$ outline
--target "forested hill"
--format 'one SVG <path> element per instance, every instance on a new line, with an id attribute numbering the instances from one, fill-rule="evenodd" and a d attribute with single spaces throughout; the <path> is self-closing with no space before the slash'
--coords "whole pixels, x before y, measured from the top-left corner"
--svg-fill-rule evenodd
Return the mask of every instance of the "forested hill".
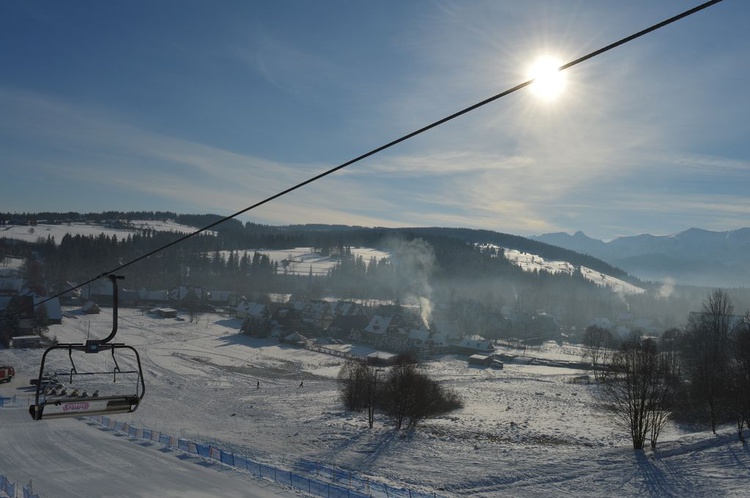
<path id="1" fill-rule="evenodd" d="M 429 242 L 442 254 L 453 255 L 447 260 L 460 261 L 460 253 L 476 244 L 490 244 L 533 254 L 550 261 L 566 261 L 577 266 L 583 266 L 635 284 L 641 284 L 622 270 L 594 257 L 519 236 L 487 230 L 439 227 L 392 228 L 318 224 L 273 226 L 242 222 L 231 218 L 211 228 L 217 234 L 214 243 L 202 237 L 200 244 L 186 243 L 186 246 L 204 251 L 211 250 L 282 249 L 300 247 L 314 247 L 325 252 L 343 247 L 367 247 L 387 249 L 387 245 L 392 239 L 407 240 L 420 238 Z M 15 223 L 43 223 L 78 222 L 109 223 L 118 222 L 126 224 L 135 221 L 164 221 L 171 220 L 190 227 L 202 228 L 218 222 L 224 217 L 212 214 L 181 214 L 164 211 L 150 211 L 128 212 L 109 211 L 100 213 L 51 212 L 33 213 L 0 213 L 0 224 Z M 444 259 L 440 264 L 445 265 L 448 261 Z"/>
<path id="2" fill-rule="evenodd" d="M 537 255 L 547 260 L 556 261 L 566 261 L 577 266 L 583 266 L 632 283 L 639 283 L 638 280 L 629 275 L 624 271 L 594 257 L 519 236 L 486 230 L 463 228 L 433 227 L 398 228 L 371 228 L 316 224 L 314 225 L 297 225 L 278 227 L 280 233 L 290 234 L 305 234 L 315 240 L 328 237 L 333 241 L 348 241 L 344 245 L 377 247 L 380 241 L 385 240 L 389 236 L 396 236 L 406 239 L 418 237 L 428 240 L 436 238 L 447 239 L 455 239 L 468 244 L 491 244 L 508 249 L 512 249 Z"/>
<path id="3" fill-rule="evenodd" d="M 628 281 L 637 282 L 624 271 L 594 257 L 566 249 L 532 240 L 524 237 L 487 230 L 483 230 L 463 228 L 415 228 L 410 230 L 417 234 L 421 233 L 454 237 L 468 243 L 479 244 L 492 244 L 509 249 L 514 249 L 536 255 L 548 260 L 559 261 L 566 261 L 577 266 L 585 266 L 608 275 Z"/>

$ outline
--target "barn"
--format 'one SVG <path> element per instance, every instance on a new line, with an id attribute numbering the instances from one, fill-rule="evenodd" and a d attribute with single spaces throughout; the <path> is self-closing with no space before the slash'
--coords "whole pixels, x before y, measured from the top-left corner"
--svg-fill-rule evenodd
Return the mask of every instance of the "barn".
<path id="1" fill-rule="evenodd" d="M 473 365 L 477 366 L 497 368 L 498 369 L 502 369 L 504 365 L 500 360 L 489 355 L 479 354 L 477 353 L 469 356 L 468 361 L 469 365 Z"/>

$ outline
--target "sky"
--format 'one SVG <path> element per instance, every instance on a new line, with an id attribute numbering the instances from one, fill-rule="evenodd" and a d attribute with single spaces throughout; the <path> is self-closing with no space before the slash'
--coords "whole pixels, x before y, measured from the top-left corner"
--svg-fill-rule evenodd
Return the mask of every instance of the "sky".
<path id="1" fill-rule="evenodd" d="M 422 127 L 530 79 L 529 68 L 544 55 L 566 63 L 701 3 L 697 0 L 499 1 L 456 1 L 430 0 L 365 2 L 319 1 L 131 1 L 127 2 L 0 0 L 0 212 L 98 212 L 106 210 L 233 214 Z M 721 231 L 750 226 L 750 125 L 749 2 L 726 0 L 699 13 L 564 71 L 565 87 L 555 99 L 543 99 L 527 87 L 245 213 L 240 220 L 272 225 L 315 223 L 394 227 L 431 226 L 480 228 L 521 235 L 580 231 L 602 240 L 643 233 L 667 235 L 693 227 Z"/>

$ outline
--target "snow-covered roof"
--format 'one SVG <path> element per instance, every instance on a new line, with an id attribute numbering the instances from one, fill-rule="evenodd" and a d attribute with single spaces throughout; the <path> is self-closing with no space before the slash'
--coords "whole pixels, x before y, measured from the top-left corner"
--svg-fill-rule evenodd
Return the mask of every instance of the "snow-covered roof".
<path id="1" fill-rule="evenodd" d="M 20 278 L 2 277 L 0 279 L 0 291 L 12 292 L 16 293 L 21 290 L 23 286 L 24 280 Z"/>
<path id="2" fill-rule="evenodd" d="M 55 297 L 44 302 L 48 297 L 40 296 L 34 292 L 29 290 L 27 290 L 18 295 L 32 296 L 35 309 L 37 309 L 43 303 L 49 320 L 54 320 L 58 321 L 62 319 L 62 312 L 59 298 Z"/>
<path id="3" fill-rule="evenodd" d="M 371 319 L 367 326 L 364 330 L 367 332 L 377 334 L 385 334 L 393 318 L 392 316 L 374 315 Z"/>
<path id="4" fill-rule="evenodd" d="M 235 310 L 238 315 L 243 315 L 256 318 L 262 318 L 267 311 L 267 305 L 252 302 L 242 301 L 236 306 Z"/>
<path id="5" fill-rule="evenodd" d="M 285 341 L 294 342 L 302 342 L 306 340 L 307 340 L 307 338 L 298 332 L 295 331 L 283 337 Z"/>
<path id="6" fill-rule="evenodd" d="M 411 329 L 408 334 L 409 339 L 416 341 L 421 341 L 422 343 L 427 340 L 430 336 L 430 331 L 426 329 Z"/>

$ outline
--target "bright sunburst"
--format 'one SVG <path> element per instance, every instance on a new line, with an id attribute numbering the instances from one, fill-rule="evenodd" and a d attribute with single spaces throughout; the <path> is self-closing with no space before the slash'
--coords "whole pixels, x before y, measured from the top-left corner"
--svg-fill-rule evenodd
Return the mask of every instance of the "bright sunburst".
<path id="1" fill-rule="evenodd" d="M 528 78 L 535 80 L 530 86 L 531 90 L 535 95 L 544 100 L 553 100 L 561 94 L 566 85 L 565 73 L 557 69 L 562 65 L 561 61 L 552 57 L 543 57 L 536 60 L 530 68 L 528 72 Z"/>

